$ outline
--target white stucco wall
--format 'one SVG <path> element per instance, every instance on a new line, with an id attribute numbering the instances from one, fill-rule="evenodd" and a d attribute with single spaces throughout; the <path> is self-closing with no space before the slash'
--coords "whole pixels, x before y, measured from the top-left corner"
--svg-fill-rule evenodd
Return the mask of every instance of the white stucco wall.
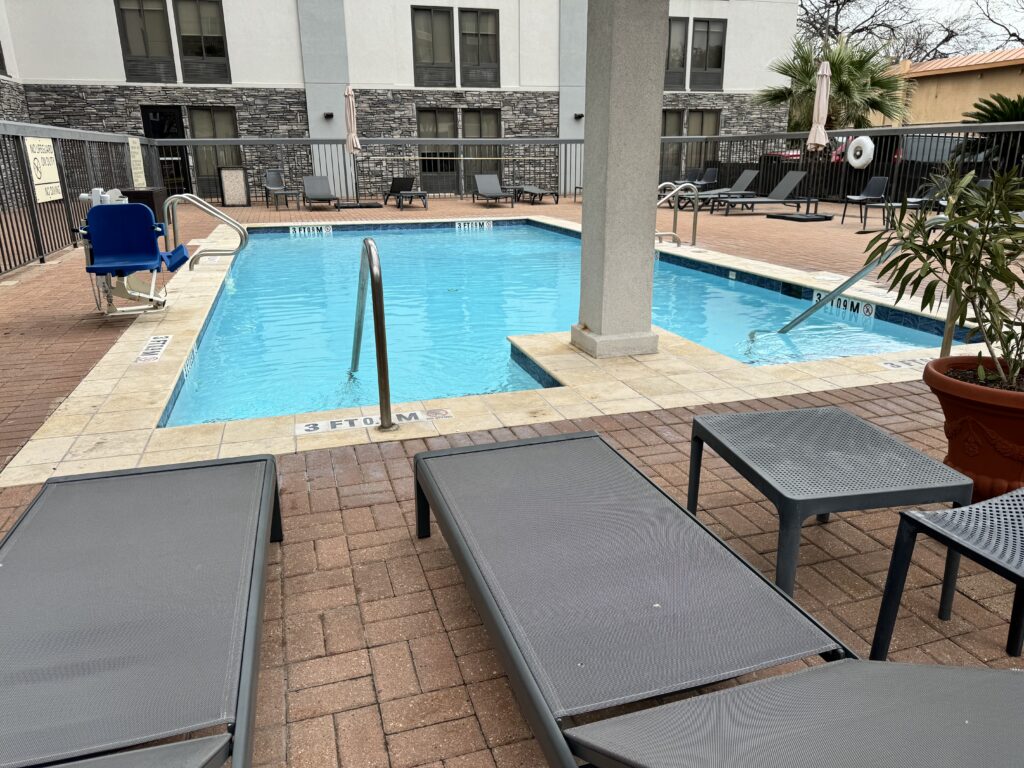
<path id="1" fill-rule="evenodd" d="M 432 0 L 428 3 L 397 0 L 391 2 L 345 2 L 345 22 L 351 83 L 356 88 L 414 88 L 411 9 L 415 5 L 461 7 L 499 10 L 499 55 L 502 89 L 554 89 L 558 87 L 558 64 L 559 4 L 554 0 L 476 0 L 468 4 L 463 0 Z M 453 13 L 456 68 L 458 74 L 458 17 Z"/>
<path id="2" fill-rule="evenodd" d="M 19 73 L 9 22 L 7 16 L 7 0 L 0 0 L 0 45 L 2 48 L 8 76 L 13 78 L 17 78 Z"/>
<path id="3" fill-rule="evenodd" d="M 303 70 L 299 34 L 298 17 L 295 0 L 222 0 L 232 81 L 233 85 L 301 87 L 303 83 Z"/>
<path id="4" fill-rule="evenodd" d="M 114 3 L 95 0 L 7 0 L 7 14 L 20 78 L 32 82 L 59 83 L 98 83 L 125 82 L 125 76 Z"/>

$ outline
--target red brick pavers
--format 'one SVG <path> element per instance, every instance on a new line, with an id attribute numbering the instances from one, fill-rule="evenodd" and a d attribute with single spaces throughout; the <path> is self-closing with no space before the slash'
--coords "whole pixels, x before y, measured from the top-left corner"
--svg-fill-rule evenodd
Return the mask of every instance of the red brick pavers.
<path id="1" fill-rule="evenodd" d="M 945 450 L 937 402 L 922 384 L 900 384 L 685 409 L 666 410 L 335 449 L 277 457 L 286 542 L 273 548 L 267 591 L 255 764 L 296 768 L 513 768 L 544 765 L 442 537 L 415 539 L 411 456 L 422 450 L 589 429 L 598 430 L 632 462 L 680 502 L 685 501 L 691 421 L 695 413 L 839 404 L 936 457 Z M 1004 652 L 1012 594 L 1010 584 L 965 561 L 952 619 L 944 623 L 935 617 L 945 553 L 924 538 L 917 547 L 893 643 L 892 659 L 959 665 L 1020 666 Z M 897 522 L 893 510 L 836 514 L 829 524 L 805 526 L 796 594 L 797 601 L 859 653 L 867 655 Z M 763 497 L 717 456 L 705 456 L 700 518 L 766 575 L 773 571 L 778 518 Z M 37 488 L 25 486 L 0 490 L 0 530 L 10 527 Z"/>
<path id="2" fill-rule="evenodd" d="M 102 316 L 95 308 L 89 279 L 85 272 L 83 251 L 69 249 L 53 256 L 46 265 L 34 264 L 0 276 L 0 470 L 4 467 L 28 439 L 109 349 L 131 322 L 131 318 Z"/>

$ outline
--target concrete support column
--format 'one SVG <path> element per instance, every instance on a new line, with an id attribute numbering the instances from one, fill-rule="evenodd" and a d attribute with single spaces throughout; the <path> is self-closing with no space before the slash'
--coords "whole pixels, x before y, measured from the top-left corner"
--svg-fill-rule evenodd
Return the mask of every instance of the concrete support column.
<path id="1" fill-rule="evenodd" d="M 588 5 L 586 75 L 586 119 L 584 168 L 585 202 L 583 207 L 580 321 L 571 329 L 572 344 L 596 358 L 657 352 L 657 337 L 651 330 L 656 188 L 658 176 L 663 82 L 668 31 L 668 0 L 590 0 Z"/>

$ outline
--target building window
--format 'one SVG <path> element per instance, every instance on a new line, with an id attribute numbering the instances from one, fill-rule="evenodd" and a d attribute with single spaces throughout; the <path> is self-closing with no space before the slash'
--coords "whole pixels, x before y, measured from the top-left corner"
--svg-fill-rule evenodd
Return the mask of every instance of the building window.
<path id="1" fill-rule="evenodd" d="M 464 157 L 465 188 L 467 193 L 476 192 L 475 175 L 480 174 L 493 174 L 502 179 L 502 168 L 501 145 L 467 145 L 463 147 Z M 468 139 L 501 138 L 501 112 L 497 109 L 462 110 L 462 137 Z"/>
<path id="2" fill-rule="evenodd" d="M 695 19 L 693 25 L 693 37 L 690 70 L 690 90 L 701 91 L 722 90 L 723 84 L 724 56 L 726 32 L 726 20 Z"/>
<path id="3" fill-rule="evenodd" d="M 453 193 L 458 192 L 458 167 L 457 148 L 453 145 L 430 144 L 421 146 L 419 151 L 421 180 L 421 188 L 426 192 Z M 418 137 L 433 139 L 457 138 L 458 134 L 455 109 L 419 109 L 417 115 Z"/>
<path id="4" fill-rule="evenodd" d="M 690 110 L 687 115 L 687 127 L 686 136 L 705 136 L 709 137 L 718 136 L 720 131 L 720 112 L 711 110 Z M 707 141 L 687 143 L 686 148 L 686 162 L 687 168 L 701 169 L 713 164 L 718 161 L 718 149 L 719 143 L 716 139 Z"/>
<path id="5" fill-rule="evenodd" d="M 688 20 L 684 18 L 670 18 L 669 23 L 669 34 L 665 78 L 665 90 L 686 90 L 686 61 Z"/>
<path id="6" fill-rule="evenodd" d="M 414 85 L 421 87 L 455 87 L 455 75 L 452 12 L 450 8 L 435 8 L 413 7 L 412 12 L 413 45 L 414 61 Z"/>
<path id="7" fill-rule="evenodd" d="M 172 53 L 167 9 L 165 0 L 115 0 L 126 78 L 129 82 L 176 82 L 176 75 Z"/>
<path id="8" fill-rule="evenodd" d="M 196 181 L 199 195 L 206 198 L 219 196 L 218 167 L 235 167 L 243 165 L 239 145 L 194 147 Z M 238 138 L 235 110 L 231 107 L 194 107 L 189 109 L 189 117 L 191 137 L 197 139 L 209 139 Z"/>
<path id="9" fill-rule="evenodd" d="M 461 87 L 500 87 L 498 20 L 498 10 L 468 10 L 460 9 L 459 14 L 460 35 Z"/>
<path id="10" fill-rule="evenodd" d="M 174 0 L 176 22 L 178 31 L 183 81 L 193 83 L 226 83 L 231 82 L 222 6 L 220 0 Z"/>
<path id="11" fill-rule="evenodd" d="M 676 181 L 682 179 L 682 144 L 677 142 L 673 143 L 662 142 L 661 147 L 661 153 L 659 177 L 659 183 Z M 663 110 L 662 136 L 683 136 L 684 110 Z"/>

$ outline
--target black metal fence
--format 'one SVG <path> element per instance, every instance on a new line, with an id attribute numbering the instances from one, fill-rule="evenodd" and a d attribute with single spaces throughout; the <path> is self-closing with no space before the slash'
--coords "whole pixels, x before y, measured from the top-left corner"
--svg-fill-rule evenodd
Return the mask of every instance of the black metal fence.
<path id="1" fill-rule="evenodd" d="M 361 153 L 350 155 L 342 140 L 279 139 L 269 138 L 140 140 L 147 186 L 166 188 L 167 193 L 192 192 L 214 203 L 222 203 L 218 169 L 227 166 L 245 168 L 251 204 L 264 204 L 264 180 L 268 170 L 282 170 L 286 190 L 300 192 L 304 175 L 327 176 L 333 191 L 344 202 L 379 197 L 397 177 L 412 177 L 414 186 L 436 196 L 462 196 L 474 193 L 476 174 L 496 174 L 505 187 L 531 185 L 570 196 L 583 184 L 583 141 L 553 138 L 459 139 L 363 138 Z M 921 192 L 930 175 L 950 162 L 985 179 L 995 172 L 1024 166 L 1024 123 L 925 126 L 833 132 L 829 148 L 813 153 L 805 148 L 805 134 L 788 133 L 703 137 L 665 137 L 661 139 L 660 180 L 675 180 L 708 168 L 718 168 L 718 186 L 727 187 L 746 169 L 757 169 L 756 192 L 767 193 L 790 169 L 808 172 L 799 194 L 837 201 L 861 191 L 871 176 L 888 176 L 887 198 L 895 203 Z M 86 208 L 77 195 L 94 187 L 131 189 L 133 182 L 129 136 L 0 121 L 0 274 L 72 244 Z M 51 138 L 63 193 L 60 200 L 37 202 L 24 137 Z M 848 147 L 855 136 L 868 136 L 874 144 L 874 160 L 863 169 L 854 168 L 848 161 Z"/>

